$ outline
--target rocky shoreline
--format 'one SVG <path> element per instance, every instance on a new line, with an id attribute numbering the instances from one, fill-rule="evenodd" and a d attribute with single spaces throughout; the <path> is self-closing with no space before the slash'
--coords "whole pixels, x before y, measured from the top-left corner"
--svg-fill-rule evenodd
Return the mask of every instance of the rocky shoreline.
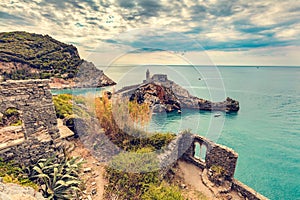
<path id="1" fill-rule="evenodd" d="M 228 97 L 224 101 L 220 102 L 214 102 L 193 96 L 185 89 L 171 80 L 168 80 L 167 75 L 158 74 L 154 74 L 151 78 L 147 75 L 143 83 L 139 85 L 129 86 L 123 88 L 116 92 L 116 94 L 129 99 L 130 100 L 137 100 L 138 103 L 142 103 L 144 102 L 149 103 L 152 108 L 154 112 L 164 112 L 162 111 L 170 112 L 174 111 L 181 112 L 181 108 L 196 109 L 207 111 L 221 111 L 229 113 L 230 112 L 238 112 L 240 108 L 239 106 L 239 102 Z"/>

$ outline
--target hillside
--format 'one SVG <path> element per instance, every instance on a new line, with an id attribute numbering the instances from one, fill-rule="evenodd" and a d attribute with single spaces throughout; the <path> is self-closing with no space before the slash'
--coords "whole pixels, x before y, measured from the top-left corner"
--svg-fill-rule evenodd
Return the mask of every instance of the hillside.
<path id="1" fill-rule="evenodd" d="M 54 39 L 50 36 L 24 32 L 2 32 L 0 35 L 0 75 L 2 75 L 4 80 L 13 79 L 13 80 L 32 79 L 40 79 L 53 78 L 53 82 L 57 84 L 54 86 L 58 88 L 63 87 L 74 86 L 74 79 L 79 71 L 81 65 L 87 61 L 82 60 L 79 55 L 76 46 L 65 44 Z M 99 77 L 100 81 L 97 81 L 97 87 L 116 84 L 111 80 L 105 76 L 103 72 L 95 67 L 93 67 L 90 74 L 98 74 L 104 77 Z M 101 79 L 105 79 L 102 85 Z"/>

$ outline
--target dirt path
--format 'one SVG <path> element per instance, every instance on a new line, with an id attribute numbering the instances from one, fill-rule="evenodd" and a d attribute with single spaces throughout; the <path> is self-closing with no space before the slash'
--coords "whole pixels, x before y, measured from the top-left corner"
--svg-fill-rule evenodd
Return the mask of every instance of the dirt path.
<path id="1" fill-rule="evenodd" d="M 185 183 L 189 185 L 194 189 L 202 193 L 210 200 L 225 200 L 229 199 L 234 200 L 241 200 L 245 199 L 241 197 L 236 193 L 237 192 L 231 191 L 226 194 L 221 194 L 217 191 L 224 190 L 224 189 L 225 188 L 213 186 L 210 188 L 206 186 L 203 182 L 203 178 L 205 177 L 206 181 L 213 185 L 207 178 L 206 176 L 200 177 L 202 176 L 202 172 L 199 168 L 192 164 L 183 161 L 179 161 L 178 164 L 179 171 L 183 172 L 182 173 L 182 177 Z"/>
<path id="2" fill-rule="evenodd" d="M 84 162 L 83 167 L 84 173 L 82 174 L 82 178 L 86 183 L 86 189 L 87 190 L 83 191 L 84 197 L 83 199 L 92 200 L 99 200 L 103 199 L 104 191 L 104 187 L 106 183 L 104 176 L 105 171 L 104 164 L 99 162 L 99 161 L 92 156 L 89 151 L 83 145 L 80 140 L 73 140 L 73 141 L 69 143 L 75 145 L 73 150 L 71 154 L 71 156 L 79 156 L 84 159 L 85 163 Z"/>
<path id="3" fill-rule="evenodd" d="M 189 185 L 194 189 L 201 192 L 202 193 L 210 200 L 213 200 L 217 198 L 214 198 L 214 194 L 205 186 L 201 180 L 201 176 L 199 168 L 194 165 L 182 161 L 178 161 L 178 165 L 179 169 L 182 173 L 182 177 L 185 183 Z"/>

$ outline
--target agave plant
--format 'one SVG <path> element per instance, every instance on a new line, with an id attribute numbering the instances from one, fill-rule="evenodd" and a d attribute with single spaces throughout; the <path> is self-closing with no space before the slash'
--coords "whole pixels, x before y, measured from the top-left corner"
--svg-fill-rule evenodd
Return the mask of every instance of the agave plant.
<path id="1" fill-rule="evenodd" d="M 40 159 L 37 164 L 37 165 L 33 167 L 33 174 L 30 178 L 36 179 L 41 185 L 41 189 L 44 197 L 51 200 L 65 200 L 74 199 L 80 190 L 79 185 L 82 183 L 79 177 L 79 173 L 81 169 L 82 161 L 78 157 L 74 157 L 70 158 L 66 157 L 57 163 L 54 158 L 44 159 Z"/>

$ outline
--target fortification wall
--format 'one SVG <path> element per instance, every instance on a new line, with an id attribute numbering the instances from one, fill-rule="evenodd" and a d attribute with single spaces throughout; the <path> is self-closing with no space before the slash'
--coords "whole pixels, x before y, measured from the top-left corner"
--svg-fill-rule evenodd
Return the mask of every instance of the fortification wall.
<path id="1" fill-rule="evenodd" d="M 50 90 L 49 84 L 49 80 L 26 80 L 22 81 L 9 81 L 0 83 L 0 112 L 2 113 L 9 108 L 16 108 L 20 113 L 20 117 L 23 123 L 24 138 L 8 143 L 0 144 L 0 156 L 4 161 L 11 160 L 16 160 L 23 163 L 28 164 L 36 162 L 38 159 L 48 157 L 58 153 L 62 153 L 62 147 L 59 141 L 59 131 L 57 127 L 57 120 Z"/>
<path id="2" fill-rule="evenodd" d="M 181 159 L 187 162 L 191 163 L 199 168 L 199 170 L 202 174 L 199 178 L 199 182 L 203 181 L 203 177 L 207 177 L 207 179 L 216 185 L 216 187 L 228 185 L 225 187 L 229 186 L 228 191 L 234 191 L 238 193 L 242 199 L 257 200 L 266 200 L 268 199 L 251 188 L 238 181 L 234 179 L 234 174 L 238 158 L 238 154 L 231 149 L 227 147 L 215 143 L 203 137 L 193 134 L 189 133 L 185 133 L 179 135 L 166 147 L 162 153 L 158 156 L 160 165 L 161 173 L 165 174 L 172 165 L 179 159 Z M 204 155 L 204 159 L 196 156 L 201 152 L 195 152 L 200 149 L 205 150 Z M 198 148 L 195 147 L 198 145 Z"/>

